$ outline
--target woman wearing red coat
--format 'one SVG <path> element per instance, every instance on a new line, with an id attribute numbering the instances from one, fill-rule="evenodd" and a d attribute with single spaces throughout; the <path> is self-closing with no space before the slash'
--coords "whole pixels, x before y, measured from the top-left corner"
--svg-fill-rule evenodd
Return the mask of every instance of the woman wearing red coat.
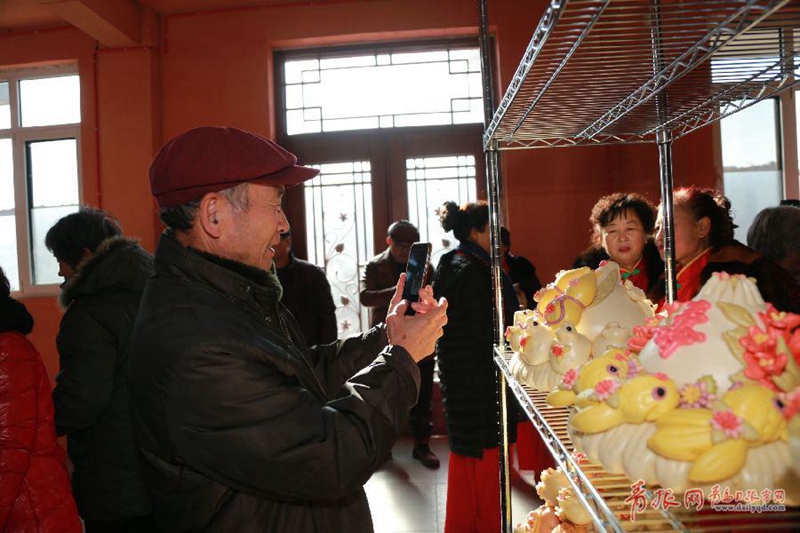
<path id="1" fill-rule="evenodd" d="M 39 353 L 24 335 L 32 331 L 33 319 L 23 305 L 10 297 L 10 285 L 5 275 L 0 268 L 0 533 L 81 533 L 82 527 L 72 495 L 68 473 L 64 465 L 65 453 L 56 442 L 50 384 Z"/>

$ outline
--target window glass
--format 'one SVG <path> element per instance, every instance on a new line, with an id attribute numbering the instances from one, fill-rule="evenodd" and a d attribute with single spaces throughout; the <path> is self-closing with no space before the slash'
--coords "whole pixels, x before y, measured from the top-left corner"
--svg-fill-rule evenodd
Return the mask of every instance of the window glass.
<path id="1" fill-rule="evenodd" d="M 374 255 L 371 174 L 371 167 L 368 161 L 310 165 L 321 170 L 320 174 L 305 184 L 306 227 L 309 260 L 324 269 L 330 284 L 336 309 L 339 339 L 369 328 L 368 310 L 359 303 L 360 281 L 366 265 Z"/>
<path id="2" fill-rule="evenodd" d="M 9 88 L 9 82 L 0 82 L 0 129 L 7 129 L 11 127 L 11 112 Z"/>
<path id="3" fill-rule="evenodd" d="M 15 209 L 15 200 L 13 176 L 12 139 L 0 139 L 0 264 L 11 284 L 12 290 L 17 290 L 19 285 Z"/>
<path id="4" fill-rule="evenodd" d="M 340 57 L 287 61 L 284 66 L 287 131 L 289 135 L 347 130 L 472 123 L 480 123 L 483 119 L 482 96 L 479 50 L 475 49 L 448 49 L 420 52 L 381 52 Z"/>
<path id="5" fill-rule="evenodd" d="M 33 283 L 38 284 L 58 283 L 62 280 L 58 275 L 58 264 L 44 243 L 45 236 L 50 227 L 59 219 L 78 210 L 79 203 L 77 152 L 76 139 L 61 139 L 59 140 L 35 141 L 27 143 L 30 210 L 31 237 Z"/>
<path id="6" fill-rule="evenodd" d="M 440 257 L 458 244 L 452 232 L 444 232 L 439 221 L 440 207 L 447 201 L 454 201 L 460 205 L 467 202 L 474 202 L 476 198 L 476 174 L 475 157 L 471 155 L 452 155 L 439 157 L 411 158 L 406 160 L 409 213 L 409 220 L 420 229 L 421 242 L 431 242 L 432 246 L 431 260 L 434 268 L 438 265 Z"/>
<path id="7" fill-rule="evenodd" d="M 19 86 L 21 117 L 21 127 L 42 126 L 76 123 L 80 123 L 80 94 L 79 77 L 74 75 L 56 77 L 21 80 Z"/>
<path id="8" fill-rule="evenodd" d="M 778 205 L 782 197 L 782 173 L 779 161 L 779 133 L 776 120 L 778 101 L 774 99 L 768 99 L 723 119 L 721 123 L 724 190 L 726 196 L 730 199 L 735 222 L 738 226 L 735 232 L 735 238 L 745 244 L 747 232 L 756 215 L 764 208 Z"/>

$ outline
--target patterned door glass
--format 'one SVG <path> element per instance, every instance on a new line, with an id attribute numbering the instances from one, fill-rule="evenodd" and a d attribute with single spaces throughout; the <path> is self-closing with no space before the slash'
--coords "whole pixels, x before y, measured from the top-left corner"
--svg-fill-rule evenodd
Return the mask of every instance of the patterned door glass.
<path id="1" fill-rule="evenodd" d="M 432 242 L 432 263 L 435 268 L 443 254 L 452 249 L 458 244 L 452 232 L 444 232 L 439 221 L 440 210 L 445 201 L 453 201 L 459 204 L 476 201 L 476 174 L 475 157 L 471 155 L 451 155 L 438 157 L 410 158 L 406 160 L 408 197 L 409 205 L 409 220 L 419 228 L 422 242 Z"/>
<path id="2" fill-rule="evenodd" d="M 482 89 L 479 50 L 475 48 L 446 47 L 438 50 L 420 51 L 403 51 L 381 50 L 349 56 L 319 56 L 309 59 L 287 60 L 284 65 L 286 128 L 289 135 L 337 131 L 414 126 L 479 123 L 483 121 Z"/>
<path id="3" fill-rule="evenodd" d="M 371 170 L 369 161 L 350 162 L 310 165 L 320 170 L 320 175 L 305 184 L 306 226 L 309 261 L 323 268 L 330 283 L 336 310 L 339 338 L 344 338 L 369 327 L 368 309 L 361 306 L 359 296 L 359 284 L 367 262 L 374 256 Z"/>

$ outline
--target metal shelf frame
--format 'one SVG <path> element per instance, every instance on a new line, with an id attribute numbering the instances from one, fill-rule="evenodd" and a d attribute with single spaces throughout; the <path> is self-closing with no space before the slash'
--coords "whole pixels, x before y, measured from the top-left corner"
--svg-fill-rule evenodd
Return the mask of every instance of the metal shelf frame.
<path id="1" fill-rule="evenodd" d="M 493 104 L 492 73 L 486 0 L 478 0 L 479 23 L 485 111 L 484 151 L 487 163 L 493 282 L 496 308 L 495 325 L 498 392 L 502 528 L 505 533 L 512 532 L 508 457 L 507 386 L 514 392 L 560 465 L 576 475 L 576 489 L 598 525 L 605 530 L 621 531 L 621 526 L 590 480 L 573 461 L 563 440 L 529 398 L 527 392 L 510 376 L 504 357 L 504 324 L 501 283 L 499 150 L 627 144 L 654 142 L 658 145 L 667 299 L 671 303 L 676 296 L 673 206 L 672 142 L 696 130 L 797 85 L 800 80 L 800 38 L 794 38 L 800 27 L 800 0 L 551 0 L 535 30 L 520 63 L 496 111 Z M 687 530 L 680 524 L 693 518 L 666 514 L 659 519 L 670 529 Z"/>

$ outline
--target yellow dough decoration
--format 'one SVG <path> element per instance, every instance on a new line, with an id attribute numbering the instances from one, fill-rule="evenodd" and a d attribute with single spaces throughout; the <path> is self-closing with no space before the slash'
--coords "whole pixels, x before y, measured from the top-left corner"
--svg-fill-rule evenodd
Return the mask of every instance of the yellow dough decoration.
<path id="1" fill-rule="evenodd" d="M 575 448 L 603 466 L 606 471 L 666 487 L 680 494 L 692 488 L 711 490 L 714 485 L 730 492 L 784 488 L 788 505 L 800 503 L 800 485 L 791 478 L 800 468 L 800 428 L 800 315 L 777 311 L 762 299 L 753 280 L 741 275 L 714 273 L 693 301 L 671 304 L 661 319 L 644 319 L 627 341 L 630 351 L 613 349 L 565 374 L 546 400 L 550 406 L 571 406 L 573 410 L 568 423 L 568 431 Z M 613 323 L 619 316 L 608 312 L 604 336 L 594 338 L 599 350 L 608 338 L 625 335 Z M 598 296 L 607 291 L 605 278 L 598 272 Z M 598 306 L 594 303 L 585 309 L 581 319 L 586 321 Z M 585 328 L 578 326 L 578 332 L 592 339 Z"/>
<path id="2" fill-rule="evenodd" d="M 595 271 L 586 266 L 581 268 L 560 272 L 554 282 L 538 292 L 535 298 L 538 303 L 537 310 L 548 326 L 553 327 L 557 326 L 566 319 L 576 324 L 580 321 L 582 310 L 592 302 L 596 294 L 597 288 L 597 281 Z"/>
<path id="3" fill-rule="evenodd" d="M 594 396 L 600 402 L 580 410 L 572 419 L 572 425 L 580 431 L 587 433 L 603 432 L 625 423 L 635 424 L 655 420 L 678 407 L 680 399 L 679 391 L 674 382 L 664 375 L 642 375 L 633 378 L 620 385 L 620 381 L 610 379 L 599 382 L 593 389 Z"/>
<path id="4" fill-rule="evenodd" d="M 508 364 L 515 378 L 533 388 L 547 392 L 555 389 L 566 375 L 612 348 L 625 349 L 634 328 L 653 316 L 654 308 L 639 289 L 622 283 L 619 266 L 613 262 L 606 262 L 595 270 L 586 267 L 560 272 L 554 281 L 536 293 L 537 309 L 532 312 L 518 312 L 512 325 L 507 328 L 506 337 L 515 354 Z M 563 402 L 574 403 L 574 398 L 567 394 Z"/>
<path id="5" fill-rule="evenodd" d="M 557 498 L 558 494 L 561 489 L 569 486 L 569 483 L 564 473 L 559 469 L 549 468 L 541 472 L 540 479 L 535 488 L 538 495 L 546 504 L 554 507 L 557 503 Z"/>
<path id="6" fill-rule="evenodd" d="M 713 483 L 723 481 L 738 473 L 746 462 L 749 448 L 787 438 L 787 423 L 777 401 L 779 396 L 773 391 L 757 383 L 752 382 L 733 387 L 711 409 L 683 409 L 661 418 L 656 425 L 658 429 L 648 442 L 648 447 L 658 454 L 668 458 L 693 462 L 689 474 L 690 481 L 701 483 Z"/>
<path id="7" fill-rule="evenodd" d="M 588 524 L 592 522 L 592 518 L 583 504 L 570 487 L 561 489 L 557 497 L 558 505 L 556 509 L 556 514 L 561 521 L 579 526 Z"/>
<path id="8" fill-rule="evenodd" d="M 636 367 L 635 360 L 631 360 L 631 355 L 626 349 L 614 348 L 607 351 L 600 357 L 589 361 L 576 370 L 567 371 L 558 387 L 547 396 L 546 400 L 549 405 L 556 407 L 574 405 L 578 399 L 579 395 L 585 391 L 590 391 L 601 381 L 608 379 L 626 380 L 628 376 L 629 366 Z"/>

